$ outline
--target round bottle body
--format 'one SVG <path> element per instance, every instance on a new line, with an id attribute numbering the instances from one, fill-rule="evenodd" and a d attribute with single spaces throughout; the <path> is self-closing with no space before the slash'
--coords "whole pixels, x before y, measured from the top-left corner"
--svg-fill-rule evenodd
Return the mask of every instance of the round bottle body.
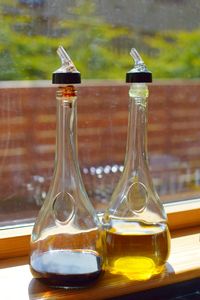
<path id="1" fill-rule="evenodd" d="M 43 243 L 40 242 L 32 243 L 32 251 L 30 259 L 30 266 L 33 277 L 38 279 L 47 284 L 54 286 L 71 286 L 80 287 L 91 283 L 99 277 L 102 271 L 103 262 L 102 257 L 99 253 L 101 253 L 98 249 L 94 250 L 89 248 L 95 248 L 93 243 L 90 245 L 86 243 L 83 243 L 83 238 L 81 234 L 73 236 L 73 242 L 69 240 L 72 238 L 60 234 L 55 236 L 51 236 L 43 241 Z M 98 238 L 98 233 L 81 233 L 84 235 L 84 239 L 94 238 Z M 47 249 L 48 242 L 50 247 Z M 42 244 L 44 245 L 42 249 Z"/>
<path id="2" fill-rule="evenodd" d="M 106 257 L 106 268 L 110 273 L 123 275 L 132 280 L 146 280 L 157 274 L 162 273 L 170 251 L 170 236 L 168 226 L 164 223 L 152 224 L 146 224 L 141 221 L 134 221 L 130 219 L 118 218 L 112 218 L 110 227 L 106 228 L 105 233 Z"/>

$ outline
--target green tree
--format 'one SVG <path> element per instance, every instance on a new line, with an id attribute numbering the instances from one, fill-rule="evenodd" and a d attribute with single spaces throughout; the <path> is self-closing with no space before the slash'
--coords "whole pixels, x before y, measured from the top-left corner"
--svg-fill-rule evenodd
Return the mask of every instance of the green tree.
<path id="1" fill-rule="evenodd" d="M 59 63 L 56 57 L 56 49 L 61 43 L 67 50 L 81 72 L 84 78 L 96 79 L 97 78 L 120 78 L 123 74 L 122 69 L 130 63 L 129 55 L 121 55 L 119 60 L 119 55 L 112 45 L 112 42 L 119 38 L 131 35 L 129 30 L 125 28 L 114 27 L 104 22 L 95 15 L 95 5 L 86 1 L 82 1 L 80 6 L 74 9 L 74 18 L 67 20 L 59 20 L 54 17 L 51 20 L 51 32 L 60 32 L 54 36 L 49 36 L 36 31 L 34 27 L 39 27 L 43 20 L 43 16 L 36 12 L 33 17 L 30 12 L 31 7 L 16 5 L 15 1 L 9 1 L 1 3 L 0 35 L 0 48 L 1 52 L 0 63 L 1 72 L 0 77 L 1 80 L 41 79 L 50 79 L 51 72 L 59 67 Z"/>
<path id="2" fill-rule="evenodd" d="M 199 54 L 200 50 L 200 30 L 189 32 L 164 32 L 147 35 L 143 33 L 135 32 L 130 28 L 126 28 L 121 26 L 112 26 L 99 17 L 94 2 L 89 0 L 74 1 L 77 5 L 72 6 L 70 19 L 67 14 L 68 6 L 63 7 L 63 15 L 67 15 L 67 18 L 61 18 L 53 14 L 46 18 L 41 7 L 25 5 L 20 5 L 20 1 L 12 0 L 0 0 L 0 80 L 14 80 L 51 79 L 51 72 L 59 67 L 59 62 L 56 55 L 56 49 L 61 43 L 67 50 L 85 79 L 120 79 L 124 81 L 125 73 L 131 68 L 132 60 L 129 55 L 129 48 L 136 47 L 143 57 L 150 70 L 152 70 L 154 77 L 158 79 L 165 78 L 199 78 L 200 62 Z"/>
<path id="3" fill-rule="evenodd" d="M 144 55 L 146 63 L 150 66 L 155 78 L 200 78 L 200 30 L 194 30 L 196 31 L 188 32 L 180 31 L 176 32 L 160 33 L 155 35 L 151 37 L 144 37 L 144 41 L 150 49 L 149 53 L 152 55 Z"/>

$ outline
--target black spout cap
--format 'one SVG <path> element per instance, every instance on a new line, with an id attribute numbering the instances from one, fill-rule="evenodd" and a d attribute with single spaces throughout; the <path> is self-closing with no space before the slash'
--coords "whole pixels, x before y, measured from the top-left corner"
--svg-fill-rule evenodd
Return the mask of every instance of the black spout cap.
<path id="1" fill-rule="evenodd" d="M 76 68 L 74 64 L 69 56 L 65 50 L 62 46 L 59 46 L 58 50 L 57 48 L 57 53 L 61 61 L 61 67 L 54 72 L 53 71 L 52 78 L 52 83 L 55 84 L 77 84 L 81 83 L 81 75 L 79 71 Z"/>
<path id="2" fill-rule="evenodd" d="M 145 82 L 143 83 L 152 82 L 152 73 L 148 71 L 144 72 L 139 72 L 135 71 L 134 67 L 133 69 L 126 73 L 126 82 L 129 83 L 140 83 Z"/>
<path id="3" fill-rule="evenodd" d="M 133 68 L 129 71 L 126 74 L 126 82 L 129 83 L 143 83 L 152 82 L 152 74 L 147 68 L 139 54 L 135 48 L 132 48 L 130 54 L 134 60 L 135 64 L 134 68 Z"/>
<path id="4" fill-rule="evenodd" d="M 52 83 L 55 84 L 77 84 L 81 83 L 81 76 L 80 72 L 67 72 L 65 73 L 53 73 L 52 76 Z"/>

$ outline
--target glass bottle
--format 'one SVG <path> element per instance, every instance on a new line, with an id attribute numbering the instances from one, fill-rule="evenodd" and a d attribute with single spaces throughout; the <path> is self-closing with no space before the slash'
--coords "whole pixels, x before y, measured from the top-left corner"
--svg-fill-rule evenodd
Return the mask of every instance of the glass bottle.
<path id="1" fill-rule="evenodd" d="M 77 157 L 76 114 L 77 100 L 76 91 L 73 85 L 81 82 L 80 74 L 63 48 L 59 47 L 57 52 L 62 62 L 62 67 L 53 73 L 53 83 L 59 84 L 56 96 L 57 108 L 57 126 L 56 145 L 55 166 L 54 175 L 47 196 L 36 220 L 32 234 L 31 241 L 31 246 L 30 265 L 33 276 L 53 286 L 81 286 L 91 282 L 97 278 L 101 273 L 103 264 L 101 239 L 102 235 L 99 220 L 88 198 L 82 181 Z"/>
<path id="2" fill-rule="evenodd" d="M 146 83 L 152 81 L 152 74 L 148 71 L 141 58 L 135 49 L 131 49 L 131 55 L 135 61 L 135 67 L 126 74 L 126 82 L 131 82 L 129 93 L 129 104 L 128 131 L 124 169 L 121 177 L 112 195 L 110 204 L 108 208 L 105 212 L 102 221 L 105 228 L 106 264 L 106 269 L 113 274 L 121 274 L 135 280 L 145 280 L 162 271 L 169 254 L 170 248 L 170 236 L 166 220 L 166 214 L 153 185 L 149 170 L 147 156 L 147 107 L 148 87 Z"/>

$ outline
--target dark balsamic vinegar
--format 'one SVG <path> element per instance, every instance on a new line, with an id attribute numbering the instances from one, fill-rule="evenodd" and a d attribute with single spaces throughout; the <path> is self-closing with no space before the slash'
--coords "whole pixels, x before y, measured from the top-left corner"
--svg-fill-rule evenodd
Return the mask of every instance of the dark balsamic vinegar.
<path id="1" fill-rule="evenodd" d="M 102 271 L 102 261 L 101 257 L 97 253 L 93 251 L 74 250 L 51 250 L 37 256 L 33 254 L 31 258 L 31 271 L 34 277 L 47 284 L 54 286 L 75 286 L 77 287 L 86 285 L 91 283 L 98 278 Z"/>

